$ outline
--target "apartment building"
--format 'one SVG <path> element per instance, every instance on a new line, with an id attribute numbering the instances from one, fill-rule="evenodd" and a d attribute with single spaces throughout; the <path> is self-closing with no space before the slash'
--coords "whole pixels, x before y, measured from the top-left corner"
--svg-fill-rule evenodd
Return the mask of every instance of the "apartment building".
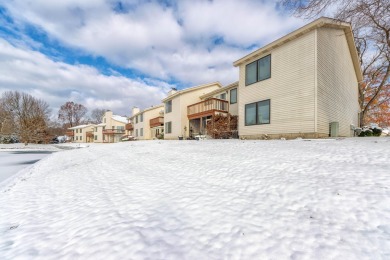
<path id="1" fill-rule="evenodd" d="M 328 18 L 320 18 L 285 36 L 257 50 L 234 62 L 234 66 L 239 68 L 238 98 L 239 132 L 240 137 L 249 138 L 278 138 L 282 137 L 291 138 L 299 137 L 316 138 L 332 136 L 353 136 L 353 127 L 358 125 L 359 112 L 358 95 L 358 82 L 362 82 L 362 75 L 350 24 L 336 21 Z"/>
<path id="2" fill-rule="evenodd" d="M 198 108 L 194 108 L 194 110 L 189 110 L 188 106 L 193 105 L 201 101 L 200 96 L 210 92 L 222 88 L 221 84 L 217 82 L 196 86 L 178 91 L 174 89 L 169 92 L 167 97 L 161 101 L 164 103 L 164 139 L 172 139 L 185 138 L 189 137 L 192 133 L 190 131 L 189 119 L 192 119 L 187 115 L 193 115 L 200 116 L 201 112 L 196 110 Z"/>

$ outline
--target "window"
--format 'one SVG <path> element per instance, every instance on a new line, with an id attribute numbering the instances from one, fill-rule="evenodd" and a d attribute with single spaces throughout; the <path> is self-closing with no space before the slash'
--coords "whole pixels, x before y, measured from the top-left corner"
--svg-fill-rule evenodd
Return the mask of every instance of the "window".
<path id="1" fill-rule="evenodd" d="M 123 131 L 124 130 L 124 126 L 117 126 L 117 129 Z"/>
<path id="2" fill-rule="evenodd" d="M 97 140 L 97 135 L 94 135 L 94 140 Z"/>
<path id="3" fill-rule="evenodd" d="M 222 95 L 221 93 L 219 98 L 223 100 L 226 100 L 226 93 L 222 93 Z"/>
<path id="4" fill-rule="evenodd" d="M 237 103 L 237 88 L 230 90 L 230 104 L 233 104 Z"/>
<path id="5" fill-rule="evenodd" d="M 270 100 L 265 100 L 263 101 L 262 101 L 245 105 L 245 125 L 248 126 L 252 125 L 269 124 L 270 122 Z"/>
<path id="6" fill-rule="evenodd" d="M 80 136 L 80 140 L 82 140 L 82 136 Z"/>
<path id="7" fill-rule="evenodd" d="M 138 137 L 138 129 L 136 129 L 136 137 Z"/>
<path id="8" fill-rule="evenodd" d="M 268 55 L 264 57 L 247 65 L 246 64 L 245 75 L 245 84 L 248 85 L 267 79 L 271 77 L 271 55 Z"/>
<path id="9" fill-rule="evenodd" d="M 106 123 L 106 118 L 104 118 L 104 123 Z"/>
<path id="10" fill-rule="evenodd" d="M 76 140 L 78 140 L 78 136 L 76 136 Z"/>
<path id="11" fill-rule="evenodd" d="M 95 127 L 94 130 L 94 132 L 97 132 L 97 127 Z"/>
<path id="12" fill-rule="evenodd" d="M 80 133 L 82 133 L 82 129 L 80 129 Z"/>
<path id="13" fill-rule="evenodd" d="M 76 133 L 78 133 L 78 129 L 76 129 Z"/>
<path id="14" fill-rule="evenodd" d="M 173 112 L 172 111 L 172 100 L 168 101 L 165 103 L 165 113 Z"/>
<path id="15" fill-rule="evenodd" d="M 172 122 L 168 122 L 166 123 L 165 124 L 165 133 L 170 134 L 168 133 L 172 133 Z"/>
<path id="16" fill-rule="evenodd" d="M 138 115 L 140 116 L 140 122 L 143 122 L 143 114 Z"/>
<path id="17" fill-rule="evenodd" d="M 136 121 L 136 125 L 138 122 L 138 116 L 135 117 Z"/>
<path id="18" fill-rule="evenodd" d="M 143 136 L 143 128 L 140 128 L 140 136 Z"/>

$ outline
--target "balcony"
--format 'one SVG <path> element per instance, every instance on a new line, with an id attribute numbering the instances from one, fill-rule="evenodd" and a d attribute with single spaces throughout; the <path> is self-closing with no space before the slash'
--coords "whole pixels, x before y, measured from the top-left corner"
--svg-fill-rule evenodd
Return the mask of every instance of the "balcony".
<path id="1" fill-rule="evenodd" d="M 106 129 L 104 130 L 103 131 L 103 135 L 108 135 L 123 134 L 121 135 L 125 134 L 125 130 L 123 129 Z"/>
<path id="2" fill-rule="evenodd" d="M 74 132 L 72 131 L 67 131 L 66 133 L 65 131 L 65 135 L 70 137 L 74 136 Z"/>
<path id="3" fill-rule="evenodd" d="M 86 137 L 93 138 L 94 136 L 94 135 L 93 131 L 87 131 L 86 133 Z"/>
<path id="4" fill-rule="evenodd" d="M 220 99 L 215 98 L 211 98 L 194 104 L 187 107 L 187 113 L 188 119 L 192 119 L 197 118 L 208 116 L 214 116 L 217 112 L 224 113 L 228 113 L 229 109 L 229 105 L 228 101 Z"/>
<path id="5" fill-rule="evenodd" d="M 150 126 L 151 128 L 161 126 L 165 125 L 164 124 L 164 117 L 160 116 L 152 119 L 150 119 Z"/>
<path id="6" fill-rule="evenodd" d="M 125 125 L 125 129 L 128 131 L 132 131 L 134 129 L 132 124 L 130 123 L 129 123 Z"/>

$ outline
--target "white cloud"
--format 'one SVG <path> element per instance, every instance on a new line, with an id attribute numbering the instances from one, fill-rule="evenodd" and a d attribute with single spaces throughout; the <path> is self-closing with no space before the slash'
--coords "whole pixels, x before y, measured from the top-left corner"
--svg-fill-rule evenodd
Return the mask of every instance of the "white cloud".
<path id="1" fill-rule="evenodd" d="M 66 45 L 80 49 L 87 53 L 103 57 L 119 66 L 134 69 L 152 77 L 164 80 L 173 79 L 188 84 L 201 84 L 206 82 L 219 80 L 223 83 L 227 83 L 237 80 L 238 74 L 236 69 L 232 67 L 232 62 L 248 53 L 248 46 L 265 44 L 301 25 L 301 21 L 278 13 L 275 9 L 275 3 L 271 1 L 260 1 L 250 0 L 176 1 L 173 8 L 155 1 L 121 1 L 124 7 L 125 12 L 114 12 L 113 7 L 117 2 L 112 0 L 81 1 L 77 0 L 50 1 L 36 0 L 27 2 L 23 0 L 3 1 L 7 9 L 20 24 L 27 23 L 32 23 L 46 31 L 48 35 Z M 219 45 L 214 45 L 214 38 L 224 39 Z"/>
<path id="2" fill-rule="evenodd" d="M 25 92 L 42 99 L 49 103 L 55 114 L 61 105 L 69 100 L 83 104 L 90 110 L 97 108 L 111 109 L 116 113 L 123 115 L 130 114 L 130 108 L 134 105 L 145 107 L 159 103 L 171 86 L 165 83 L 160 85 L 159 81 L 155 81 L 147 83 L 143 80 L 137 79 L 131 79 L 121 76 L 107 76 L 100 73 L 93 67 L 82 65 L 70 65 L 62 62 L 54 61 L 39 52 L 16 47 L 4 40 L 0 39 L 0 83 L 0 93 L 9 90 L 16 90 Z"/>

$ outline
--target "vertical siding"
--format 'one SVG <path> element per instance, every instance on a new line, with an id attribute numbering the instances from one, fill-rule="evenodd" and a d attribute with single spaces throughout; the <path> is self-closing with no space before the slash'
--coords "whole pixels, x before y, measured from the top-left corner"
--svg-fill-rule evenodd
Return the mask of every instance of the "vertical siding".
<path id="1" fill-rule="evenodd" d="M 317 127 L 319 133 L 329 133 L 329 123 L 335 121 L 339 122 L 339 136 L 350 136 L 354 134 L 350 129 L 351 124 L 357 126 L 358 122 L 358 114 L 359 110 L 358 99 L 358 85 L 356 76 L 346 38 L 343 30 L 331 28 L 318 28 L 318 66 L 318 118 Z"/>
<path id="2" fill-rule="evenodd" d="M 245 85 L 245 65 L 261 57 L 259 57 L 240 66 L 238 94 L 239 132 L 240 136 L 268 134 L 298 133 L 311 133 L 315 132 L 315 39 L 315 31 L 312 31 L 278 47 L 269 53 L 265 53 L 264 56 L 271 54 L 271 78 L 246 86 Z M 250 103 L 270 99 L 271 105 L 270 124 L 250 126 L 245 126 L 245 105 Z"/>

